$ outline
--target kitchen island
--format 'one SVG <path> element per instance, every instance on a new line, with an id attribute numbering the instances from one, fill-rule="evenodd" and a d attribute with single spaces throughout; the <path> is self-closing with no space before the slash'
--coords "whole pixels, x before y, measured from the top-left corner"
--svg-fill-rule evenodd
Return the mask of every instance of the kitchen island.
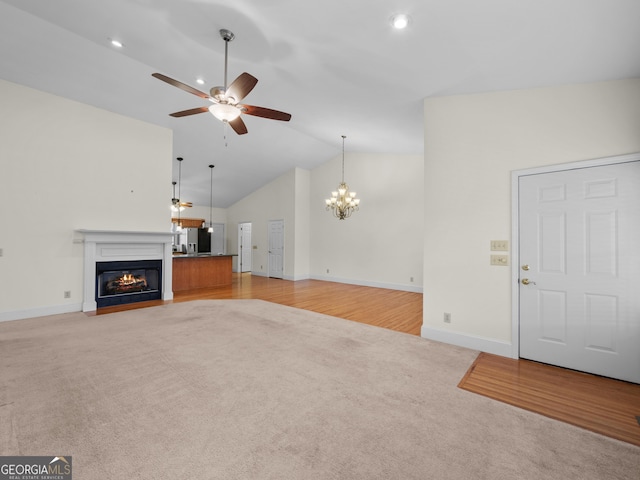
<path id="1" fill-rule="evenodd" d="M 228 285 L 232 284 L 232 257 L 235 255 L 201 254 L 174 254 L 173 259 L 173 274 L 172 279 L 174 292 L 186 291 L 194 289 Z"/>

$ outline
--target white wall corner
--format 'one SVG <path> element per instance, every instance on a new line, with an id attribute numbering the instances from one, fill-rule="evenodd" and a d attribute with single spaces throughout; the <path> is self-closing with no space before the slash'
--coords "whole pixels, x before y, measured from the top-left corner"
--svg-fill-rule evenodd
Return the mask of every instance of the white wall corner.
<path id="1" fill-rule="evenodd" d="M 284 275 L 283 279 L 286 280 L 293 281 L 306 280 L 310 279 L 310 276 L 307 274 L 303 274 L 301 275 Z"/>
<path id="2" fill-rule="evenodd" d="M 456 332 L 429 327 L 423 325 L 421 329 L 421 337 L 432 340 L 450 344 L 501 356 L 508 357 L 512 357 L 512 345 L 510 343 L 488 338 L 464 334 Z"/>

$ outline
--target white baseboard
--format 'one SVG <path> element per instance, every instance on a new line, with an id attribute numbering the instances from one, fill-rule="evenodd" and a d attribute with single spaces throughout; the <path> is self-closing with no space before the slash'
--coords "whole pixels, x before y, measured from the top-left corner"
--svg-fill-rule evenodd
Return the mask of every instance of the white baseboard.
<path id="1" fill-rule="evenodd" d="M 417 293 L 423 293 L 423 286 L 417 286 L 379 282 L 365 281 L 318 275 L 310 275 L 310 279 L 340 283 L 380 288 L 412 292 Z"/>
<path id="2" fill-rule="evenodd" d="M 510 343 L 500 341 L 493 339 L 458 333 L 426 326 L 423 325 L 421 329 L 421 336 L 428 339 L 493 354 L 508 357 L 512 357 L 512 347 Z"/>
<path id="3" fill-rule="evenodd" d="M 283 279 L 291 281 L 305 280 L 310 279 L 324 281 L 371 287 L 380 288 L 418 293 L 423 293 L 423 286 L 416 286 L 397 284 L 378 282 L 364 281 L 318 275 L 297 275 L 299 276 L 284 275 Z M 268 277 L 268 273 L 259 271 L 251 271 L 251 274 L 257 276 Z"/>
<path id="4" fill-rule="evenodd" d="M 306 280 L 310 279 L 309 275 L 301 275 L 295 276 L 285 275 L 284 278 L 285 280 L 296 281 L 302 280 Z"/>
<path id="5" fill-rule="evenodd" d="M 52 306 L 5 312 L 0 312 L 0 322 L 16 320 L 53 315 L 76 312 L 82 311 L 82 303 L 75 303 L 73 304 L 68 304 Z"/>
<path id="6" fill-rule="evenodd" d="M 311 278 L 307 275 L 303 276 L 298 276 L 284 275 L 282 279 L 284 280 L 293 281 L 303 280 Z M 268 277 L 268 273 L 264 272 L 260 272 L 252 271 L 251 274 L 254 275 L 264 277 Z"/>

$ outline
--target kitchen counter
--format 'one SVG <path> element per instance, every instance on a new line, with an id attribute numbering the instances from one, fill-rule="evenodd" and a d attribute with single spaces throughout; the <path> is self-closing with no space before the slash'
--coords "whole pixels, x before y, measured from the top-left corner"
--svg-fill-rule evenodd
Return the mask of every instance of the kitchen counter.
<path id="1" fill-rule="evenodd" d="M 210 287 L 229 285 L 232 283 L 232 260 L 233 254 L 224 255 L 199 253 L 201 254 L 174 254 L 173 259 L 173 291 L 177 292 Z"/>
<path id="2" fill-rule="evenodd" d="M 174 259 L 181 258 L 185 258 L 218 257 L 230 257 L 237 256 L 237 254 L 222 254 L 200 253 L 195 253 L 185 254 L 177 253 L 173 253 L 173 257 Z"/>

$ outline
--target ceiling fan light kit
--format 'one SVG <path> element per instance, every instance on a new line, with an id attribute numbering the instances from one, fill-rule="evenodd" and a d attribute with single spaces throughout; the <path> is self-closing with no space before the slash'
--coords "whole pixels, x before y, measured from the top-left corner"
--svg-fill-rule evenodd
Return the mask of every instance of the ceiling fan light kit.
<path id="1" fill-rule="evenodd" d="M 184 117 L 209 111 L 213 115 L 222 122 L 229 124 L 238 135 L 246 134 L 248 130 L 241 117 L 243 114 L 281 121 L 287 121 L 291 120 L 291 114 L 263 107 L 240 104 L 239 102 L 250 93 L 258 82 L 257 78 L 245 72 L 239 75 L 231 84 L 227 86 L 228 43 L 236 37 L 232 32 L 226 29 L 222 29 L 218 32 L 225 43 L 224 86 L 216 86 L 210 89 L 210 95 L 200 91 L 188 85 L 159 73 L 151 74 L 156 78 L 189 93 L 210 101 L 212 105 L 205 107 L 198 107 L 170 114 L 173 117 Z"/>
<path id="2" fill-rule="evenodd" d="M 240 116 L 241 112 L 238 108 L 233 105 L 229 104 L 218 103 L 210 105 L 207 109 L 218 119 L 224 122 L 230 122 L 234 120 Z"/>

